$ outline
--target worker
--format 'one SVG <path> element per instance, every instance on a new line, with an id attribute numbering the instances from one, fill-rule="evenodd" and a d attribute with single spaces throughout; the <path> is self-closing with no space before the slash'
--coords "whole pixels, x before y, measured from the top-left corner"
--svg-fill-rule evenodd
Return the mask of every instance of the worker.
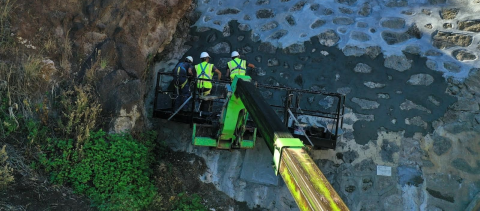
<path id="1" fill-rule="evenodd" d="M 177 111 L 183 103 L 187 100 L 190 95 L 190 88 L 188 84 L 188 76 L 192 76 L 193 74 L 192 69 L 193 71 L 193 57 L 189 56 L 187 56 L 184 61 L 185 62 L 180 62 L 173 70 L 174 80 L 174 84 L 175 88 L 176 96 L 174 104 L 174 111 Z M 183 108 L 187 108 L 185 105 Z"/>
<path id="2" fill-rule="evenodd" d="M 209 63 L 210 55 L 206 52 L 202 52 L 200 56 L 202 62 L 196 65 L 195 64 L 195 69 L 197 77 L 199 80 L 197 82 L 197 88 L 199 89 L 199 93 L 204 96 L 209 95 L 212 88 L 212 82 L 207 80 L 212 80 L 213 76 L 213 70 L 218 76 L 218 80 L 220 80 L 222 74 L 214 65 Z M 200 80 L 202 79 L 208 79 L 206 80 Z"/>
<path id="3" fill-rule="evenodd" d="M 227 69 L 227 78 L 229 78 L 232 82 L 236 75 L 246 75 L 246 67 L 255 68 L 255 67 L 253 64 L 249 63 L 247 64 L 246 60 L 244 60 L 240 59 L 240 56 L 238 52 L 237 51 L 233 51 L 231 54 L 231 56 L 232 60 L 227 63 L 228 68 Z"/>

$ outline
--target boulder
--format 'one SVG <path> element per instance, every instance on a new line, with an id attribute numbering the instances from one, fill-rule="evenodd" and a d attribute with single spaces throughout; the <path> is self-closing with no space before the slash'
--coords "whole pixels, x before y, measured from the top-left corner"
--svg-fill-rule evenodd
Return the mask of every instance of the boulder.
<path id="1" fill-rule="evenodd" d="M 386 28 L 395 29 L 400 29 L 405 27 L 405 19 L 397 17 L 392 17 L 388 18 L 385 18 L 380 21 L 381 26 Z"/>
<path id="2" fill-rule="evenodd" d="M 480 20 L 469 20 L 465 21 L 459 21 L 458 24 L 458 29 L 461 30 L 473 32 L 480 32 Z M 451 25 L 450 23 L 450 27 L 451 29 Z"/>
<path id="3" fill-rule="evenodd" d="M 340 39 L 340 38 L 336 32 L 332 30 L 328 30 L 318 35 L 317 36 L 319 40 L 320 44 L 330 47 L 330 46 L 334 46 Z"/>
<path id="4" fill-rule="evenodd" d="M 471 35 L 455 33 L 451 32 L 446 32 L 438 31 L 433 37 L 433 45 L 439 49 L 443 49 L 457 46 L 466 47 L 471 45 L 473 40 L 473 38 Z"/>
<path id="5" fill-rule="evenodd" d="M 384 66 L 388 68 L 394 69 L 398 71 L 402 72 L 411 68 L 411 66 L 412 60 L 408 60 L 404 55 L 399 56 L 397 55 L 393 55 L 388 57 L 387 57 L 384 62 Z"/>

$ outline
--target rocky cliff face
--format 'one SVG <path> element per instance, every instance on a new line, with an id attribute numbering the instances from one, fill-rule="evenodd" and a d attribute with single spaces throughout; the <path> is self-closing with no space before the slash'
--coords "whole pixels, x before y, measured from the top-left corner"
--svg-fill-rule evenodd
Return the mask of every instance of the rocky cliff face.
<path id="1" fill-rule="evenodd" d="M 17 0 L 14 5 L 14 9 L 11 15 L 11 35 L 27 41 L 39 51 L 50 43 L 58 43 L 58 49 L 68 49 L 47 51 L 48 57 L 53 61 L 55 68 L 65 70 L 62 74 L 67 74 L 72 81 L 81 82 L 88 80 L 92 81 L 96 88 L 103 107 L 104 114 L 109 117 L 109 130 L 116 132 L 144 127 L 146 122 L 146 113 L 144 107 L 147 88 L 151 80 L 148 65 L 155 54 L 163 51 L 165 46 L 170 42 L 176 30 L 177 24 L 192 7 L 192 1 L 188 0 L 152 1 L 109 1 L 89 0 L 67 1 L 39 1 Z"/>

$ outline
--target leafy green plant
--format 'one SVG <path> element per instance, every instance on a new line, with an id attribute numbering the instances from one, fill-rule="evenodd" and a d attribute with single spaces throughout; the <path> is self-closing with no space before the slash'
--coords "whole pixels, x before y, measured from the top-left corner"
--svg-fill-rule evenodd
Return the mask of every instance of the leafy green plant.
<path id="1" fill-rule="evenodd" d="M 180 193 L 177 197 L 178 198 L 175 202 L 173 206 L 173 210 L 176 211 L 208 211 L 207 207 L 201 203 L 202 201 L 201 197 L 198 194 L 188 195 L 184 193 Z"/>
<path id="2" fill-rule="evenodd" d="M 152 201 L 156 194 L 156 190 L 150 179 L 151 171 L 150 166 L 153 159 L 153 155 L 146 145 L 140 143 L 128 134 L 107 134 L 101 130 L 97 132 L 92 132 L 85 143 L 82 148 L 82 154 L 76 147 L 74 140 L 49 139 L 44 149 L 45 154 L 40 157 L 40 162 L 46 171 L 50 173 L 52 181 L 61 184 L 69 184 L 73 186 L 74 190 L 80 193 L 84 193 L 92 199 L 96 206 L 103 210 L 137 210 L 146 208 Z M 143 142 L 152 142 L 155 140 L 143 140 Z"/>

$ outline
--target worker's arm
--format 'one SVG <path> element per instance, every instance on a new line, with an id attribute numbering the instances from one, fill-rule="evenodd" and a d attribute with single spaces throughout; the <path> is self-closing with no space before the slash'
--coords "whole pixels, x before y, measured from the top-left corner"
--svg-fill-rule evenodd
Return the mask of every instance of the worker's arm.
<path id="1" fill-rule="evenodd" d="M 231 79 L 230 78 L 231 71 L 228 67 L 227 69 L 226 76 L 227 80 Z"/>
<path id="2" fill-rule="evenodd" d="M 190 66 L 188 69 L 188 75 L 193 75 L 192 68 Z"/>
<path id="3" fill-rule="evenodd" d="M 215 67 L 215 71 L 218 75 L 218 80 L 221 80 L 222 73 L 216 68 Z"/>
<path id="4" fill-rule="evenodd" d="M 255 68 L 255 65 L 254 65 L 250 63 L 249 62 L 247 66 L 251 68 Z"/>

